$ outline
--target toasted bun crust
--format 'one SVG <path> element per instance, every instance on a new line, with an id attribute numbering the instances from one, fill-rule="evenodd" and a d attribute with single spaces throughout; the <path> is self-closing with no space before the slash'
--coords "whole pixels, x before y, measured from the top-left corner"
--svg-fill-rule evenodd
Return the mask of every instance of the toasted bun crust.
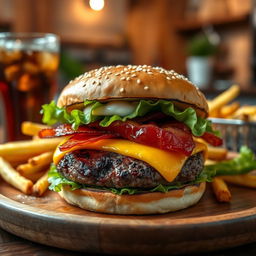
<path id="1" fill-rule="evenodd" d="M 64 187 L 60 193 L 61 196 L 69 203 L 80 207 L 87 210 L 98 212 L 116 214 L 133 214 L 138 215 L 155 214 L 171 212 L 186 208 L 195 204 L 200 200 L 205 190 L 205 183 L 202 183 L 198 186 L 187 186 L 182 189 L 172 190 L 166 193 L 157 192 L 134 195 L 117 195 L 110 192 L 81 189 L 71 191 L 68 186 Z"/>
<path id="2" fill-rule="evenodd" d="M 195 85 L 192 84 L 188 79 L 172 70 L 169 71 L 159 67 L 153 67 L 145 65 L 141 66 L 130 65 L 126 66 L 119 65 L 115 66 L 104 67 L 87 72 L 69 83 L 62 92 L 57 103 L 59 107 L 65 107 L 83 102 L 86 100 L 96 100 L 103 101 L 115 99 L 145 98 L 150 99 L 165 99 L 172 100 L 177 103 L 177 107 L 183 109 L 190 106 L 194 108 L 199 116 L 204 117 L 208 116 L 208 107 L 207 102 L 204 96 Z"/>

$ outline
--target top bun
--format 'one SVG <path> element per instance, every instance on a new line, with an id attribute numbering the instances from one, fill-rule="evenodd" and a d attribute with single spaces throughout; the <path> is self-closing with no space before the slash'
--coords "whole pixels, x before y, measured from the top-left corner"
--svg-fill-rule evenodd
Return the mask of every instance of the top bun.
<path id="1" fill-rule="evenodd" d="M 199 116 L 204 117 L 208 116 L 208 105 L 204 96 L 195 85 L 192 84 L 188 79 L 172 70 L 168 70 L 158 67 L 153 67 L 145 65 L 141 66 L 131 65 L 125 66 L 119 65 L 117 66 L 112 66 L 104 67 L 87 72 L 73 80 L 64 88 L 59 98 L 57 105 L 60 107 L 66 107 L 75 104 L 84 102 L 86 100 L 95 100 L 104 101 L 114 99 L 144 98 L 149 99 L 162 99 L 173 100 L 176 106 L 180 109 L 184 109 L 190 106 L 194 108 Z"/>

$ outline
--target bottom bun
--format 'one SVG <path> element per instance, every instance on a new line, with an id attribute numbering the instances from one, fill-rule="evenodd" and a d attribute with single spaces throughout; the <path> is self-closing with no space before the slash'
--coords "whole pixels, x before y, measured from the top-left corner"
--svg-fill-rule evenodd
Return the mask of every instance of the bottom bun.
<path id="1" fill-rule="evenodd" d="M 187 186 L 181 189 L 172 190 L 166 193 L 156 192 L 133 195 L 119 195 L 106 191 L 101 191 L 82 189 L 71 191 L 69 187 L 65 186 L 59 194 L 69 203 L 80 207 L 87 210 L 98 212 L 116 214 L 133 214 L 137 215 L 154 214 L 165 213 L 180 210 L 196 204 L 202 196 L 205 190 L 205 183 L 201 183 L 200 185 L 195 185 Z"/>

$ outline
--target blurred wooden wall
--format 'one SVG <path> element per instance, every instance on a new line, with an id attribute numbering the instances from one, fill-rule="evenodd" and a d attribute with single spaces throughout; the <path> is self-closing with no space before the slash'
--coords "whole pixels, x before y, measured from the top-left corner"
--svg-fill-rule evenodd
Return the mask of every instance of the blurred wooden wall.
<path id="1" fill-rule="evenodd" d="M 34 31 L 41 32 L 52 32 L 52 19 L 53 15 L 51 8 L 51 4 L 52 0 L 42 0 L 44 1 L 38 0 L 14 0 L 13 3 L 14 17 L 14 21 L 12 27 L 14 32 L 36 32 Z"/>
<path id="2" fill-rule="evenodd" d="M 131 4 L 128 21 L 128 38 L 133 51 L 135 64 L 140 64 L 159 65 L 168 68 L 174 68 L 177 72 L 185 73 L 185 69 L 184 65 L 185 59 L 184 41 L 177 33 L 175 29 L 175 23 L 183 16 L 186 3 L 186 1 L 182 0 L 177 1 L 175 0 L 137 0 L 131 2 Z"/>

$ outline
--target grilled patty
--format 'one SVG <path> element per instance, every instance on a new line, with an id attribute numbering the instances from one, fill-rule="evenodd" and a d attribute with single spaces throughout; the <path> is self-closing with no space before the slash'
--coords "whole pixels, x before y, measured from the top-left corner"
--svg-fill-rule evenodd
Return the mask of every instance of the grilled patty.
<path id="1" fill-rule="evenodd" d="M 160 184 L 166 185 L 178 182 L 182 182 L 183 183 L 195 180 L 195 178 L 199 175 L 203 168 L 204 161 L 202 153 L 198 153 L 189 157 L 184 164 L 180 173 L 172 183 L 168 183 L 153 167 L 142 161 L 115 153 L 103 151 L 89 150 L 84 149 L 71 152 L 66 154 L 57 166 L 58 172 L 68 179 L 81 184 L 91 185 L 120 188 L 124 187 L 145 188 L 152 188 Z"/>

